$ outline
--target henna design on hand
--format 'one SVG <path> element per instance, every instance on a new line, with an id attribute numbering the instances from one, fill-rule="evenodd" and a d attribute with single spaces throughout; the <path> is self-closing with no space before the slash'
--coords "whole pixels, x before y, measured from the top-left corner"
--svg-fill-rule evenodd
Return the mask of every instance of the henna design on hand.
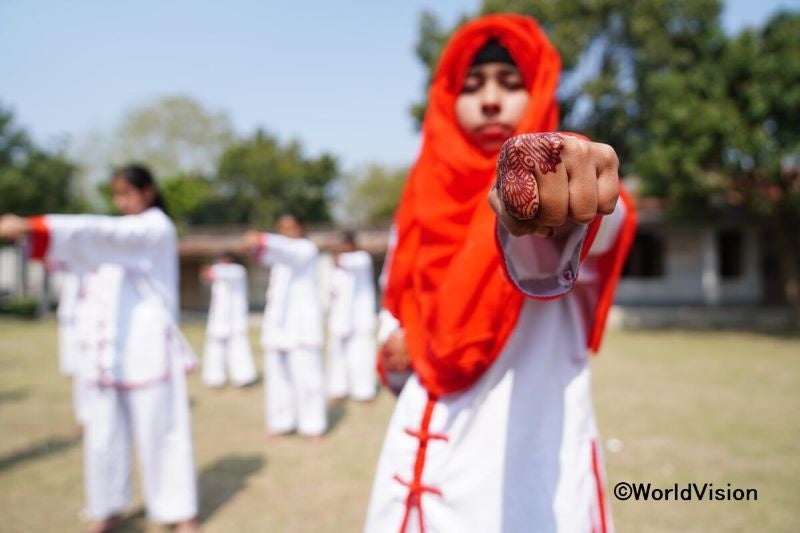
<path id="1" fill-rule="evenodd" d="M 538 170 L 543 174 L 554 172 L 561 161 L 560 154 L 564 147 L 564 138 L 559 133 L 535 133 L 515 136 L 506 141 L 501 149 L 497 164 L 497 178 L 496 187 L 501 200 L 507 212 L 519 220 L 529 220 L 535 218 L 539 207 L 538 187 L 533 170 L 538 163 Z"/>

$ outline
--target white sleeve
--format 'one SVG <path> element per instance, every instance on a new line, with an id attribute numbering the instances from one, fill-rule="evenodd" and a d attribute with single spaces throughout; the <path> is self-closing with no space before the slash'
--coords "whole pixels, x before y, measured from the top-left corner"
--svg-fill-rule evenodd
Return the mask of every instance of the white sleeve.
<path id="1" fill-rule="evenodd" d="M 613 213 L 603 217 L 596 235 L 588 254 L 591 255 L 599 255 L 609 251 L 616 242 L 620 231 L 628 214 L 624 202 L 618 201 Z"/>
<path id="2" fill-rule="evenodd" d="M 504 264 L 511 280 L 522 292 L 531 297 L 544 299 L 555 298 L 568 293 L 579 278 L 581 254 L 589 225 L 577 225 L 565 235 L 552 239 L 546 239 L 531 235 L 516 237 L 509 234 L 502 225 L 498 224 L 498 240 L 502 247 Z M 619 199 L 613 214 L 602 217 L 599 227 L 586 256 L 600 255 L 608 251 L 615 244 L 627 214 L 624 203 Z M 587 279 L 592 279 L 591 274 Z"/>
<path id="3" fill-rule="evenodd" d="M 394 251 L 396 247 L 398 238 L 396 227 L 393 223 L 390 229 L 387 246 L 387 249 L 383 266 L 378 279 L 380 289 L 385 290 L 388 283 L 388 278 L 391 267 L 393 261 Z"/>
<path id="4" fill-rule="evenodd" d="M 92 270 L 101 264 L 108 263 L 118 264 L 134 270 L 150 270 L 152 254 L 141 254 L 142 250 L 160 245 L 171 232 L 174 236 L 174 227 L 164 219 L 146 213 L 136 215 L 118 216 L 84 215 L 49 215 L 45 217 L 50 240 L 47 255 L 48 260 L 63 261 L 80 270 Z"/>
<path id="5" fill-rule="evenodd" d="M 582 245 L 587 233 L 588 225 L 577 225 L 564 235 L 551 239 L 547 239 L 532 235 L 516 237 L 510 234 L 499 222 L 497 228 L 498 241 L 502 249 L 504 266 L 513 283 L 526 295 L 538 298 L 546 299 L 559 297 L 570 291 L 578 274 Z"/>
<path id="6" fill-rule="evenodd" d="M 353 274 L 343 269 L 337 268 L 332 277 L 332 293 L 331 298 L 332 302 L 331 309 L 330 324 L 331 332 L 339 336 L 345 336 L 351 334 L 354 328 L 353 320 L 354 316 L 353 310 L 355 291 L 355 278 Z"/>
<path id="7" fill-rule="evenodd" d="M 378 316 L 379 325 L 378 330 L 378 344 L 383 345 L 394 332 L 400 330 L 401 328 L 399 320 L 393 316 L 391 312 L 382 308 Z"/>
<path id="8" fill-rule="evenodd" d="M 281 264 L 292 267 L 299 267 L 314 259 L 317 255 L 317 248 L 310 240 L 303 238 L 290 238 L 282 235 L 270 233 L 262 233 L 262 243 L 263 247 L 259 254 L 258 258 L 259 262 L 266 266 L 271 266 L 275 264 Z"/>

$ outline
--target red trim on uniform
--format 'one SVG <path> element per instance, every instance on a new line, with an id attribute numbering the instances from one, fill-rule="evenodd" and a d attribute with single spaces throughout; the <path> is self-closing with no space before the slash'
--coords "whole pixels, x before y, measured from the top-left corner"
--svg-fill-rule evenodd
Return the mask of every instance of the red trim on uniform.
<path id="1" fill-rule="evenodd" d="M 591 455 L 592 467 L 595 480 L 597 496 L 597 502 L 599 510 L 600 520 L 600 533 L 607 533 L 606 515 L 605 502 L 604 487 L 600 473 L 600 470 L 597 451 L 596 440 L 592 439 L 591 444 Z"/>
<path id="2" fill-rule="evenodd" d="M 616 242 L 610 250 L 598 257 L 597 263 L 599 279 L 601 280 L 600 295 L 595 310 L 594 321 L 589 331 L 588 346 L 595 354 L 599 350 L 605 327 L 606 320 L 614 299 L 614 294 L 632 243 L 636 234 L 637 220 L 636 210 L 631 199 L 625 190 L 621 188 L 619 197 L 626 210 L 625 217 L 623 224 L 618 233 Z"/>
<path id="3" fill-rule="evenodd" d="M 30 226 L 30 230 L 28 238 L 30 247 L 29 250 L 29 258 L 34 259 L 41 260 L 45 258 L 50 244 L 50 233 L 45 216 L 34 216 L 26 218 Z"/>
<path id="4" fill-rule="evenodd" d="M 385 388 L 392 390 L 392 389 L 389 383 L 388 375 L 388 371 L 385 367 L 383 363 L 383 349 L 382 347 L 378 349 L 376 360 L 376 369 L 379 379 Z"/>
<path id="5" fill-rule="evenodd" d="M 447 435 L 443 433 L 435 433 L 429 432 L 424 429 L 420 431 L 415 431 L 409 428 L 406 428 L 405 431 L 408 435 L 415 437 L 422 441 L 426 442 L 430 440 L 440 440 L 447 441 L 449 440 Z"/>
<path id="6" fill-rule="evenodd" d="M 102 388 L 114 388 L 120 390 L 132 390 L 161 384 L 169 381 L 172 375 L 171 366 L 168 366 L 165 374 L 159 377 L 138 382 L 124 381 L 120 381 L 107 377 L 103 377 L 104 370 L 100 367 L 97 372 L 102 376 L 95 380 L 87 380 L 88 383 Z M 168 365 L 171 365 L 171 360 L 175 356 L 172 350 L 172 338 L 173 330 L 168 326 L 164 329 L 165 341 L 167 347 L 167 351 L 165 355 Z M 96 347 L 98 354 L 98 367 L 99 365 L 99 353 L 108 342 L 102 339 L 97 342 Z M 197 364 L 194 363 L 183 368 L 187 375 L 192 372 L 197 368 Z M 106 327 L 105 321 L 97 324 L 98 329 L 102 329 Z"/>
<path id="7" fill-rule="evenodd" d="M 584 238 L 579 258 L 579 261 L 582 262 L 588 254 L 594 242 L 602 222 L 603 216 L 596 216 L 595 218 L 588 226 L 587 232 Z"/>
<path id="8" fill-rule="evenodd" d="M 406 433 L 419 439 L 419 445 L 416 456 L 412 482 L 405 481 L 398 475 L 394 475 L 393 479 L 405 486 L 409 489 L 405 505 L 405 511 L 400 528 L 400 533 L 406 532 L 412 509 L 416 508 L 419 521 L 419 533 L 425 533 L 424 517 L 422 507 L 422 494 L 427 492 L 439 496 L 444 495 L 440 489 L 422 484 L 422 473 L 424 469 L 428 440 L 449 440 L 445 434 L 428 432 L 433 410 L 437 401 L 436 397 L 429 394 L 419 430 L 405 429 Z"/>
<path id="9" fill-rule="evenodd" d="M 254 259 L 260 262 L 262 261 L 264 253 L 266 252 L 268 240 L 268 233 L 261 233 L 261 239 L 260 244 L 252 251 L 252 255 Z"/>

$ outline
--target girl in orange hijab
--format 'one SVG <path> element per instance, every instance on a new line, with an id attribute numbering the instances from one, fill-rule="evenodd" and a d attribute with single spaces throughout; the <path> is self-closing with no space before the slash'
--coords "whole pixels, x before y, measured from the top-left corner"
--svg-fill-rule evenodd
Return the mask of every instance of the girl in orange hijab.
<path id="1" fill-rule="evenodd" d="M 605 319 L 635 228 L 635 213 L 618 183 L 618 161 L 612 148 L 572 134 L 555 133 L 558 125 L 557 88 L 561 59 L 533 18 L 492 14 L 469 23 L 456 32 L 444 50 L 431 85 L 421 153 L 408 179 L 395 220 L 395 244 L 386 262 L 380 371 L 388 383 L 409 372 L 385 438 L 364 531 L 518 532 L 611 532 L 598 437 L 591 400 L 588 353 L 598 350 Z"/>

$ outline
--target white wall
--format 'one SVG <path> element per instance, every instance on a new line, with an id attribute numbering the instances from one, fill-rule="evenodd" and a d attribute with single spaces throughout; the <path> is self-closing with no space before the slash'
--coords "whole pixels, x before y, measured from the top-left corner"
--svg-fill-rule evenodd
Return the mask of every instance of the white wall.
<path id="1" fill-rule="evenodd" d="M 0 293 L 10 293 L 16 295 L 22 294 L 21 280 L 20 274 L 22 266 L 20 258 L 21 250 L 14 246 L 5 246 L 0 248 Z M 29 261 L 27 264 L 27 284 L 29 296 L 39 296 L 43 289 L 46 272 L 42 262 L 38 261 Z"/>
<path id="2" fill-rule="evenodd" d="M 664 237 L 664 276 L 657 278 L 639 278 L 623 277 L 618 287 L 615 303 L 623 305 L 704 305 L 755 304 L 760 303 L 762 293 L 757 236 L 753 229 L 743 229 L 743 271 L 741 277 L 734 279 L 721 279 L 718 273 L 717 232 L 727 228 L 710 226 L 697 228 L 681 226 L 676 227 L 659 226 L 642 229 Z"/>

